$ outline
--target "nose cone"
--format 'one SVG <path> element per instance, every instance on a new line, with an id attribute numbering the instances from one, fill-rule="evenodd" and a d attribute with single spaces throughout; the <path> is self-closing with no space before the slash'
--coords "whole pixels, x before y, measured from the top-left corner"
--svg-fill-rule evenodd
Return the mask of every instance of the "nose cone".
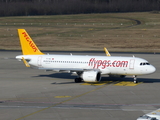
<path id="1" fill-rule="evenodd" d="M 155 67 L 151 65 L 149 69 L 148 70 L 149 73 L 153 73 L 157 70 L 156 69 Z"/>
<path id="2" fill-rule="evenodd" d="M 152 65 L 147 65 L 143 66 L 140 70 L 140 71 L 142 75 L 147 74 L 151 74 L 155 72 L 156 70 L 156 68 Z"/>

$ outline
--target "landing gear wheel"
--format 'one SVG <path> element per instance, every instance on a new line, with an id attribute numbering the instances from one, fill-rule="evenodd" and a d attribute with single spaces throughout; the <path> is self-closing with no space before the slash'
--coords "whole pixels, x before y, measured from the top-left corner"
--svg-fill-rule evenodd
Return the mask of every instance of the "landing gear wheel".
<path id="1" fill-rule="evenodd" d="M 75 83 L 79 83 L 83 80 L 81 78 L 75 78 Z"/>
<path id="2" fill-rule="evenodd" d="M 136 80 L 134 80 L 135 85 L 137 83 L 139 82 Z"/>

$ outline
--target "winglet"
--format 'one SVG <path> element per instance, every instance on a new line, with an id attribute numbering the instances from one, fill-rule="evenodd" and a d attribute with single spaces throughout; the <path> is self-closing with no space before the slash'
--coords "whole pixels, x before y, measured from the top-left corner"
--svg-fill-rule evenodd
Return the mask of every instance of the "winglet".
<path id="1" fill-rule="evenodd" d="M 111 56 L 107 49 L 107 48 L 104 47 L 104 50 L 106 54 L 106 56 Z"/>
<path id="2" fill-rule="evenodd" d="M 18 29 L 18 32 L 20 41 L 23 54 L 24 55 L 43 55 L 43 54 L 38 48 L 29 35 L 26 31 L 25 29 Z"/>

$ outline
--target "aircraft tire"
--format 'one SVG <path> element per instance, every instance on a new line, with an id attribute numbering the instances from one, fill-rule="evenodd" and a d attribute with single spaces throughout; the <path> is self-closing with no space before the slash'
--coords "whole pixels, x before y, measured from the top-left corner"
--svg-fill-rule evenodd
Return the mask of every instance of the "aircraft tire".
<path id="1" fill-rule="evenodd" d="M 83 80 L 81 78 L 75 78 L 75 83 L 79 83 Z"/>
<path id="2" fill-rule="evenodd" d="M 135 80 L 134 81 L 135 84 L 139 82 Z"/>

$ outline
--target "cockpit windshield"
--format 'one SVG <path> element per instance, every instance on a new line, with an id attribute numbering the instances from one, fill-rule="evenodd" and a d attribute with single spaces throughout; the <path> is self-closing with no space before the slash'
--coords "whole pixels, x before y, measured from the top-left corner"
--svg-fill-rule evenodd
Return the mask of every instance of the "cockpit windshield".
<path id="1" fill-rule="evenodd" d="M 147 62 L 143 62 L 139 64 L 142 66 L 143 65 L 144 66 L 145 65 L 149 65 L 151 64 Z"/>

